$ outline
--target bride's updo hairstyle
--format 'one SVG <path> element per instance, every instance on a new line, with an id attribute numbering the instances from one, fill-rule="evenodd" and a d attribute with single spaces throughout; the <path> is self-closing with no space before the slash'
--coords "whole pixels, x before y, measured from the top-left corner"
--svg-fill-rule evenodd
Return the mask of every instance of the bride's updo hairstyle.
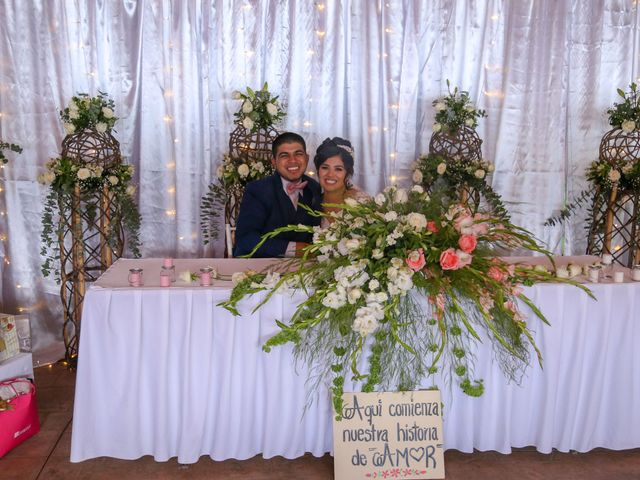
<path id="1" fill-rule="evenodd" d="M 318 172 L 320 166 L 328 159 L 335 156 L 339 156 L 343 162 L 347 174 L 345 181 L 347 189 L 351 187 L 350 179 L 354 173 L 354 167 L 353 148 L 351 144 L 348 140 L 339 137 L 335 137 L 331 139 L 327 137 L 317 149 L 314 159 L 314 164 Z"/>

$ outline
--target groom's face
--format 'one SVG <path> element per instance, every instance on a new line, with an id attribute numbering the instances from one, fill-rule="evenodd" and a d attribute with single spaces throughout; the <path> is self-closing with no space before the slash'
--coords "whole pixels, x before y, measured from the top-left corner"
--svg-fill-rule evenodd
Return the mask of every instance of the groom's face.
<path id="1" fill-rule="evenodd" d="M 272 161 L 272 165 L 283 178 L 292 182 L 296 182 L 301 178 L 305 171 L 308 163 L 309 158 L 302 144 L 296 142 L 291 143 L 284 143 L 278 146 L 276 153 Z"/>

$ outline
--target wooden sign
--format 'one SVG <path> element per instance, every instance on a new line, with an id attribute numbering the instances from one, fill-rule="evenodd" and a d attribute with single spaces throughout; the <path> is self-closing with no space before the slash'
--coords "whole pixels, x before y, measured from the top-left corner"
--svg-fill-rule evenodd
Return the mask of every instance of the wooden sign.
<path id="1" fill-rule="evenodd" d="M 353 393 L 344 393 L 342 420 L 333 420 L 334 458 L 334 471 L 336 480 L 404 479 L 444 479 L 444 459 L 441 400 L 439 391 Z"/>

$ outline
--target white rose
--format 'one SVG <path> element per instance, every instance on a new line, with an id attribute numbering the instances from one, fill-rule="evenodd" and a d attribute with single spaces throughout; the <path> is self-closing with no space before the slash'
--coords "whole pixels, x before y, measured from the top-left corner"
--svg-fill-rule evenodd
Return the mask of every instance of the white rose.
<path id="1" fill-rule="evenodd" d="M 631 120 L 625 120 L 627 121 L 623 121 L 621 126 L 623 131 L 627 133 L 630 133 L 634 131 L 636 127 L 635 121 Z"/>
<path id="2" fill-rule="evenodd" d="M 240 100 L 242 97 L 242 93 L 236 90 L 232 92 L 232 98 L 235 100 Z"/>
<path id="3" fill-rule="evenodd" d="M 484 178 L 486 173 L 485 172 L 483 169 L 478 169 L 474 172 L 474 176 L 479 179 L 483 179 Z"/>
<path id="4" fill-rule="evenodd" d="M 128 185 L 126 189 L 126 193 L 131 196 L 133 196 L 134 195 L 136 191 L 136 187 L 133 185 Z"/>
<path id="5" fill-rule="evenodd" d="M 68 106 L 69 110 L 73 110 L 78 111 L 79 106 L 78 105 L 74 99 L 72 99 L 69 104 Z"/>
<path id="6" fill-rule="evenodd" d="M 390 263 L 393 268 L 398 269 L 404 266 L 404 262 L 402 259 L 395 257 L 391 259 Z"/>
<path id="7" fill-rule="evenodd" d="M 360 241 L 357 239 L 351 238 L 347 240 L 346 239 L 345 246 L 348 252 L 352 252 L 356 250 L 360 247 Z"/>
<path id="8" fill-rule="evenodd" d="M 231 279 L 234 287 L 249 277 L 247 275 L 245 272 L 234 272 L 232 275 Z"/>
<path id="9" fill-rule="evenodd" d="M 135 169 L 134 165 L 128 165 L 129 174 L 132 176 L 134 175 Z"/>
<path id="10" fill-rule="evenodd" d="M 422 186 L 420 185 L 414 185 L 411 190 L 413 192 L 421 194 L 424 193 L 424 190 Z"/>
<path id="11" fill-rule="evenodd" d="M 384 219 L 388 222 L 390 222 L 395 220 L 398 218 L 398 214 L 394 211 L 389 211 L 384 214 Z"/>
<path id="12" fill-rule="evenodd" d="M 473 112 L 475 111 L 475 107 L 472 105 L 467 105 L 464 107 L 465 111 L 469 112 Z"/>
<path id="13" fill-rule="evenodd" d="M 96 124 L 95 129 L 100 133 L 105 133 L 107 129 L 107 124 L 102 122 L 100 122 Z"/>
<path id="14" fill-rule="evenodd" d="M 256 162 L 254 165 L 254 169 L 260 173 L 264 173 L 265 169 L 264 165 L 260 162 Z"/>
<path id="15" fill-rule="evenodd" d="M 278 109 L 276 105 L 272 103 L 268 103 L 266 106 L 267 113 L 272 116 L 276 115 L 278 113 Z"/>
<path id="16" fill-rule="evenodd" d="M 384 194 L 380 193 L 376 195 L 374 200 L 376 204 L 376 205 L 381 206 L 383 205 L 385 201 L 385 197 Z"/>
<path id="17" fill-rule="evenodd" d="M 75 127 L 73 124 L 69 123 L 64 123 L 63 126 L 65 131 L 67 135 L 69 135 L 75 132 Z"/>
<path id="18" fill-rule="evenodd" d="M 102 175 L 103 171 L 103 167 L 101 166 L 95 166 L 92 170 L 92 176 L 96 177 L 100 177 Z"/>
<path id="19" fill-rule="evenodd" d="M 406 203 L 408 200 L 408 196 L 406 190 L 402 189 L 398 189 L 395 193 L 394 198 L 395 202 L 400 203 Z"/>
<path id="20" fill-rule="evenodd" d="M 56 177 L 56 175 L 55 173 L 51 171 L 48 171 L 44 173 L 43 176 L 44 183 L 49 185 L 52 184 Z"/>
<path id="21" fill-rule="evenodd" d="M 433 132 L 437 132 L 441 131 L 442 127 L 443 126 L 439 123 L 434 123 L 432 127 Z"/>
<path id="22" fill-rule="evenodd" d="M 218 178 L 222 178 L 224 174 L 224 165 L 219 165 L 216 171 L 216 175 Z"/>
<path id="23" fill-rule="evenodd" d="M 250 113 L 253 111 L 253 107 L 252 103 L 248 100 L 247 100 L 243 103 L 242 108 L 242 112 L 245 113 Z"/>
<path id="24" fill-rule="evenodd" d="M 114 175 L 110 175 L 108 178 L 108 181 L 114 186 L 118 184 L 119 182 L 119 181 L 118 177 Z"/>
<path id="25" fill-rule="evenodd" d="M 374 278 L 375 279 L 370 280 L 369 284 L 368 285 L 370 291 L 374 291 L 378 289 L 380 285 L 378 280 Z"/>
<path id="26" fill-rule="evenodd" d="M 114 117 L 114 113 L 112 109 L 108 107 L 103 107 L 102 110 L 102 112 L 105 118 L 109 119 Z"/>
<path id="27" fill-rule="evenodd" d="M 487 169 L 488 172 L 491 173 L 495 170 L 495 168 L 494 164 L 488 164 Z"/>
<path id="28" fill-rule="evenodd" d="M 412 212 L 407 215 L 407 223 L 417 231 L 420 231 L 425 229 L 427 225 L 427 218 L 422 213 Z"/>
<path id="29" fill-rule="evenodd" d="M 361 299 L 362 293 L 362 291 L 358 288 L 353 288 L 348 291 L 347 296 L 348 303 L 353 304 L 355 304 L 360 297 Z"/>
<path id="30" fill-rule="evenodd" d="M 84 180 L 90 177 L 91 175 L 90 169 L 82 167 L 84 168 L 80 168 L 77 173 L 77 178 L 81 180 Z"/>
<path id="31" fill-rule="evenodd" d="M 247 165 L 243 163 L 238 168 L 238 174 L 239 174 L 241 178 L 245 178 L 248 176 L 250 171 L 248 166 Z"/>
<path id="32" fill-rule="evenodd" d="M 382 250 L 377 248 L 372 250 L 372 258 L 375 259 L 379 259 L 383 258 L 384 254 Z"/>
<path id="33" fill-rule="evenodd" d="M 621 176 L 620 172 L 616 169 L 612 169 L 608 174 L 608 178 L 611 182 L 615 182 L 619 181 Z"/>
<path id="34" fill-rule="evenodd" d="M 440 101 L 434 105 L 436 111 L 441 112 L 439 111 L 443 111 L 446 109 L 446 105 L 444 102 Z"/>
<path id="35" fill-rule="evenodd" d="M 437 166 L 437 172 L 439 175 L 443 175 L 446 171 L 447 167 L 445 163 L 443 162 Z"/>
<path id="36" fill-rule="evenodd" d="M 78 110 L 69 110 L 69 118 L 74 120 L 79 118 L 79 114 Z"/>
<path id="37" fill-rule="evenodd" d="M 179 280 L 186 283 L 191 283 L 192 281 L 192 272 L 188 270 L 180 272 L 179 276 Z"/>
<path id="38" fill-rule="evenodd" d="M 469 127 L 472 127 L 474 124 L 474 120 L 471 118 L 469 118 L 465 120 L 465 125 Z"/>
<path id="39" fill-rule="evenodd" d="M 253 120 L 250 119 L 252 118 L 246 117 L 245 117 L 242 122 L 242 124 L 246 130 L 250 130 L 253 128 L 254 124 Z"/>
<path id="40" fill-rule="evenodd" d="M 421 171 L 419 170 L 415 170 L 413 173 L 412 178 L 413 182 L 417 184 L 422 182 L 423 178 L 423 175 Z"/>

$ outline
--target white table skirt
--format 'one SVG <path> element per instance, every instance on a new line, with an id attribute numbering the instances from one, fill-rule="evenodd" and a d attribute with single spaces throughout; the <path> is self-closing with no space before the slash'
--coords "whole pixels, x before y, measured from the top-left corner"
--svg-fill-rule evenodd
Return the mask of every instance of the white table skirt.
<path id="1" fill-rule="evenodd" d="M 160 462 L 176 456 L 180 463 L 194 463 L 204 454 L 216 460 L 245 459 L 255 456 L 296 458 L 308 452 L 318 457 L 332 451 L 331 406 L 328 391 L 313 394 L 314 401 L 307 410 L 306 372 L 303 366 L 294 367 L 290 345 L 276 348 L 263 354 L 261 345 L 278 330 L 273 319 L 289 320 L 299 299 L 277 295 L 255 314 L 250 311 L 262 296 L 241 303 L 241 317 L 235 317 L 215 304 L 228 298 L 229 289 L 215 288 L 91 288 L 84 301 L 71 448 L 72 463 L 101 456 L 130 459 L 151 455 Z M 640 283 L 590 285 L 599 301 L 590 300 L 580 289 L 562 285 L 538 285 L 525 291 L 553 323 L 549 328 L 536 319 L 530 320 L 544 357 L 544 371 L 533 360 L 520 385 L 509 384 L 497 365 L 489 345 L 481 345 L 476 352 L 476 377 L 485 379 L 485 394 L 479 398 L 466 397 L 457 387 L 443 388 L 445 448 L 470 452 L 476 449 L 509 453 L 512 447 L 534 446 L 541 452 L 576 450 L 582 452 L 596 448 L 627 449 L 640 447 L 640 353 L 636 346 L 640 338 Z"/>

